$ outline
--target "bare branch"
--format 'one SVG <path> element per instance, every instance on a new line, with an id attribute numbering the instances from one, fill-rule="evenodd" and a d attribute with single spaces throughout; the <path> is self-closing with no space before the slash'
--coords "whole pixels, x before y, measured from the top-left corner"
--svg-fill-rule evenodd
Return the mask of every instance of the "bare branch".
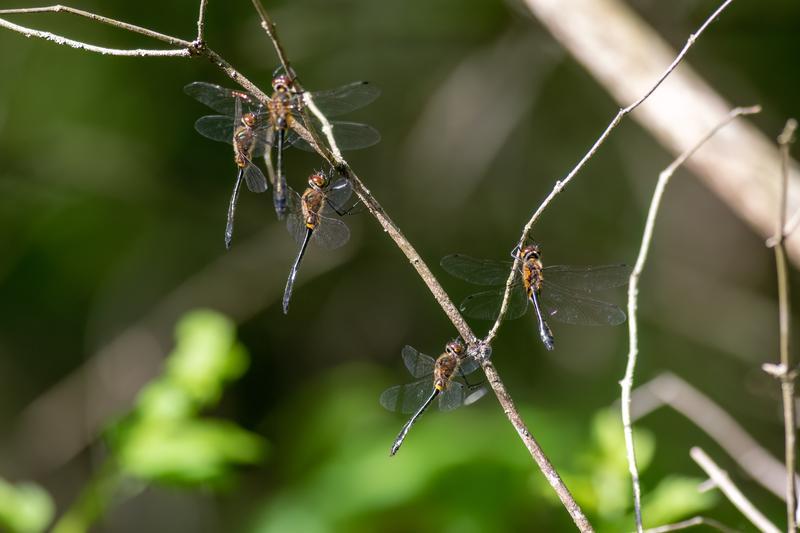
<path id="1" fill-rule="evenodd" d="M 197 32 L 196 43 L 204 43 L 205 23 L 206 13 L 208 0 L 200 0 L 199 9 L 199 13 L 197 23 Z"/>
<path id="2" fill-rule="evenodd" d="M 44 39 L 59 45 L 64 45 L 77 49 L 105 55 L 133 57 L 189 57 L 191 54 L 189 48 L 170 50 L 126 49 L 120 49 L 101 47 L 66 38 L 52 33 L 32 29 L 15 24 L 0 18 L 0 27 L 2 27 L 19 33 L 28 38 L 33 37 Z"/>
<path id="3" fill-rule="evenodd" d="M 296 73 L 292 70 L 287 56 L 277 35 L 276 27 L 274 23 L 271 19 L 268 13 L 264 8 L 259 0 L 252 0 L 253 5 L 261 19 L 261 25 L 274 47 L 277 55 L 286 74 L 292 79 L 296 79 Z"/>
<path id="4" fill-rule="evenodd" d="M 789 334 L 790 312 L 788 276 L 785 248 L 786 203 L 789 168 L 789 146 L 793 141 L 797 123 L 794 119 L 789 119 L 778 139 L 781 157 L 781 186 L 776 235 L 777 242 L 774 247 L 778 285 L 779 315 L 779 329 L 780 371 L 777 375 L 781 383 L 784 420 L 786 484 L 787 530 L 793 533 L 796 529 L 797 498 L 795 481 L 796 459 L 796 440 L 795 385 L 796 373 L 793 369 L 789 349 Z"/>
<path id="5" fill-rule="evenodd" d="M 514 404 L 494 366 L 490 359 L 483 358 L 482 366 L 490 385 L 495 392 L 506 415 L 523 441 L 550 485 L 557 494 L 580 531 L 585 532 L 594 531 L 588 520 L 553 466 L 535 439 L 530 433 L 520 416 Z"/>
<path id="6" fill-rule="evenodd" d="M 725 119 L 718 124 L 693 146 L 682 154 L 660 173 L 647 216 L 637 260 L 630 276 L 628 288 L 628 311 L 629 349 L 625 374 L 621 382 L 621 412 L 629 470 L 632 479 L 636 527 L 638 532 L 643 531 L 641 509 L 641 493 L 635 455 L 634 440 L 631 419 L 631 394 L 634 374 L 638 356 L 638 325 L 637 318 L 638 296 L 638 283 L 648 255 L 656 217 L 664 191 L 671 177 L 679 167 L 719 130 L 739 116 L 757 113 L 762 109 L 758 106 L 746 108 L 734 108 Z"/>
<path id="7" fill-rule="evenodd" d="M 643 533 L 666 533 L 686 529 L 700 525 L 705 525 L 724 533 L 736 533 L 736 531 L 713 519 L 701 516 L 697 516 L 677 523 L 645 529 Z"/>
<path id="8" fill-rule="evenodd" d="M 624 117 L 635 109 L 651 96 L 655 91 L 680 63 L 696 40 L 733 0 L 725 0 L 706 20 L 695 33 L 691 34 L 683 48 L 652 86 L 635 102 L 626 107 L 621 108 L 600 136 L 578 163 L 563 179 L 557 180 L 553 189 L 536 210 L 524 227 L 517 246 L 523 246 L 529 235 L 535 223 L 544 211 L 554 199 L 594 155 L 610 134 L 614 130 Z M 500 312 L 485 340 L 488 344 L 494 339 L 508 309 L 508 304 L 515 273 L 520 266 L 520 257 L 515 259 L 508 277 Z"/>
<path id="9" fill-rule="evenodd" d="M 733 483 L 727 473 L 720 468 L 700 447 L 694 447 L 689 451 L 692 458 L 706 473 L 720 489 L 736 508 L 761 531 L 769 533 L 780 533 L 780 530 L 773 524 L 750 502 Z"/>
<path id="10" fill-rule="evenodd" d="M 62 5 L 55 5 L 43 7 L 0 10 L 0 15 L 15 14 L 25 14 L 51 12 L 56 13 L 68 13 L 84 17 L 97 22 L 142 35 L 161 41 L 176 47 L 187 48 L 192 44 L 190 42 L 141 27 L 85 11 Z"/>

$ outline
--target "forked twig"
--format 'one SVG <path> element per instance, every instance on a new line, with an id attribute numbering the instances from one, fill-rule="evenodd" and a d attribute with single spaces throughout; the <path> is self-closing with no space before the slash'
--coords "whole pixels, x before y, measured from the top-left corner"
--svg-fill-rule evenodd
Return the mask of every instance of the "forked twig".
<path id="1" fill-rule="evenodd" d="M 734 506 L 762 532 L 771 533 L 780 533 L 780 530 L 763 515 L 740 491 L 731 480 L 727 473 L 720 468 L 700 447 L 693 447 L 690 451 L 690 455 L 695 462 L 700 466 Z"/>
<path id="2" fill-rule="evenodd" d="M 641 492 L 635 454 L 634 441 L 631 419 L 631 394 L 634 374 L 638 356 L 638 325 L 637 318 L 638 296 L 638 283 L 648 255 L 656 218 L 665 189 L 674 172 L 722 128 L 739 116 L 753 114 L 761 111 L 760 105 L 746 108 L 739 107 L 730 111 L 728 115 L 693 146 L 682 154 L 660 173 L 648 212 L 637 259 L 630 276 L 628 288 L 628 313 L 629 349 L 625 374 L 621 382 L 621 412 L 628 464 L 632 482 L 636 525 L 637 532 L 643 532 L 641 508 Z"/>
<path id="3" fill-rule="evenodd" d="M 553 189 L 536 210 L 524 227 L 517 245 L 523 247 L 536 221 L 553 200 L 594 155 L 610 134 L 626 115 L 630 113 L 650 97 L 653 93 L 674 70 L 683 59 L 696 40 L 705 30 L 724 10 L 734 0 L 725 0 L 705 21 L 696 32 L 690 35 L 684 47 L 647 92 L 635 102 L 625 108 L 621 108 L 599 137 L 574 168 L 562 180 L 557 180 Z M 508 310 L 508 306 L 515 273 L 520 266 L 520 258 L 516 256 L 506 283 L 503 299 L 498 317 L 484 340 L 488 344 L 493 341 Z"/>
<path id="4" fill-rule="evenodd" d="M 779 309 L 779 341 L 780 365 L 763 365 L 764 370 L 780 380 L 781 385 L 784 421 L 785 447 L 787 526 L 787 530 L 793 533 L 796 529 L 797 502 L 795 478 L 796 462 L 796 430 L 795 381 L 797 372 L 792 366 L 789 348 L 790 305 L 789 300 L 788 270 L 784 243 L 786 235 L 786 211 L 789 165 L 789 148 L 794 139 L 794 135 L 798 125 L 796 120 L 789 119 L 778 139 L 781 157 L 781 187 L 774 250 L 777 274 Z"/>

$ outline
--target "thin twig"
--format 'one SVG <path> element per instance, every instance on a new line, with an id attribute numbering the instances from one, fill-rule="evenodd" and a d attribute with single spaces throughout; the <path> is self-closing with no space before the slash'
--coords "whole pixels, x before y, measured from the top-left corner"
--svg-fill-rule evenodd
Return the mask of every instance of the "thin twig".
<path id="1" fill-rule="evenodd" d="M 138 26 L 67 6 L 59 5 L 41 7 L 13 9 L 8 9 L 0 10 L 0 15 L 15 14 L 25 14 L 49 12 L 58 13 L 64 12 L 87 18 L 97 22 L 135 33 L 164 42 L 173 46 L 187 48 L 192 44 L 187 41 Z"/>
<path id="2" fill-rule="evenodd" d="M 562 502 L 580 531 L 585 532 L 593 531 L 593 528 L 557 472 L 535 439 L 527 429 L 493 364 L 490 359 L 484 358 L 481 364 L 490 385 L 495 392 L 506 415 L 523 441 L 545 477 Z"/>
<path id="3" fill-rule="evenodd" d="M 198 17 L 197 24 L 197 32 L 196 43 L 204 43 L 205 26 L 205 22 L 207 7 L 208 0 L 200 0 Z"/>
<path id="4" fill-rule="evenodd" d="M 404 254 L 426 284 L 437 302 L 465 341 L 470 345 L 480 347 L 477 354 L 489 383 L 496 395 L 506 415 L 547 480 L 581 532 L 593 532 L 592 526 L 536 440 L 527 428 L 494 366 L 485 352 L 489 347 L 484 343 L 479 343 L 471 329 L 429 268 L 410 243 L 342 156 L 334 135 L 331 123 L 315 104 L 312 94 L 303 90 L 304 107 L 319 121 L 327 146 L 318 139 L 313 127 L 309 129 L 320 155 L 351 183 L 355 193 Z M 289 63 L 279 42 L 270 19 L 258 1 L 253 1 L 262 18 L 262 24 L 266 30 L 287 71 Z M 298 82 L 298 91 L 302 89 Z"/>
<path id="5" fill-rule="evenodd" d="M 12 23 L 4 19 L 0 18 L 0 26 L 19 33 L 28 38 L 35 37 L 77 49 L 105 55 L 133 57 L 188 57 L 192 54 L 188 48 L 169 50 L 125 49 L 120 49 L 101 47 L 66 38 L 52 33 L 29 28 Z"/>
<path id="6" fill-rule="evenodd" d="M 773 533 L 780 533 L 780 530 L 773 524 L 750 502 L 733 483 L 727 473 L 720 468 L 700 447 L 693 447 L 690 451 L 691 458 L 700 466 L 735 507 L 762 532 Z"/>
<path id="7" fill-rule="evenodd" d="M 766 369 L 781 381 L 784 420 L 786 483 L 787 531 L 792 532 L 796 531 L 797 500 L 795 479 L 796 461 L 796 419 L 794 395 L 796 372 L 792 367 L 789 348 L 789 333 L 790 313 L 788 273 L 784 243 L 785 239 L 786 211 L 789 165 L 789 148 L 794 139 L 794 134 L 797 127 L 797 121 L 789 118 L 778 140 L 781 157 L 781 184 L 775 245 L 774 249 L 777 273 L 779 309 L 779 340 L 780 364 L 776 367 L 769 365 Z"/>
<path id="8" fill-rule="evenodd" d="M 705 525 L 724 533 L 737 533 L 737 531 L 713 519 L 701 516 L 697 516 L 690 519 L 675 523 L 646 529 L 643 533 L 666 533 L 686 529 L 700 525 Z"/>
<path id="9" fill-rule="evenodd" d="M 760 105 L 747 108 L 735 108 L 718 124 L 693 146 L 682 154 L 660 173 L 648 212 L 638 256 L 629 280 L 628 291 L 628 313 L 629 349 L 625 374 L 621 382 L 621 412 L 629 470 L 632 480 L 636 527 L 638 532 L 642 532 L 641 495 L 638 472 L 636 461 L 630 410 L 633 379 L 638 356 L 638 325 L 637 318 L 638 296 L 638 283 L 649 252 L 655 221 L 664 191 L 673 173 L 718 131 L 737 117 L 760 112 Z"/>
<path id="10" fill-rule="evenodd" d="M 696 40 L 733 0 L 725 0 L 705 21 L 695 33 L 691 34 L 683 48 L 650 89 L 643 96 L 627 107 L 621 108 L 599 137 L 575 167 L 562 180 L 557 180 L 554 187 L 525 225 L 517 245 L 524 246 L 535 223 L 544 211 L 565 186 L 569 183 L 595 153 L 625 116 L 642 104 L 663 82 L 674 70 L 683 59 Z M 520 266 L 520 258 L 516 256 L 507 280 L 500 312 L 495 322 L 484 340 L 489 344 L 493 341 L 507 312 L 512 287 L 516 273 Z"/>
<path id="11" fill-rule="evenodd" d="M 253 5 L 261 19 L 261 25 L 275 49 L 277 55 L 285 72 L 291 79 L 296 80 L 296 73 L 292 70 L 287 56 L 277 35 L 276 26 L 259 0 L 252 0 Z"/>

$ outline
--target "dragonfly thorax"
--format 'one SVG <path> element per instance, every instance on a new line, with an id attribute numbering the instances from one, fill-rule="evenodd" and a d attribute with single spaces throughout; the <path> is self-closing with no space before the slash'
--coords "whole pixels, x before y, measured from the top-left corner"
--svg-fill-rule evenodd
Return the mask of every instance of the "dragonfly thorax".
<path id="1" fill-rule="evenodd" d="M 437 390 L 441 391 L 445 390 L 456 371 L 459 364 L 459 359 L 456 355 L 446 352 L 437 358 L 434 369 L 434 386 Z"/>
<path id="2" fill-rule="evenodd" d="M 322 190 L 314 186 L 306 189 L 301 197 L 302 207 L 302 212 L 305 225 L 308 229 L 315 229 L 319 223 L 319 214 L 324 204 L 325 194 Z"/>

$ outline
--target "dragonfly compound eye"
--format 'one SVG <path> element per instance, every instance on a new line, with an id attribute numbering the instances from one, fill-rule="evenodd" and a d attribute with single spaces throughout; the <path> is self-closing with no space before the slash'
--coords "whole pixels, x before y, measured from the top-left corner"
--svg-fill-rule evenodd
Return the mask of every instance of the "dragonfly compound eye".
<path id="1" fill-rule="evenodd" d="M 256 124 L 256 119 L 254 114 L 252 113 L 245 113 L 242 117 L 242 122 L 248 127 L 254 127 Z"/>
<path id="2" fill-rule="evenodd" d="M 320 173 L 314 173 L 309 178 L 309 182 L 310 186 L 315 187 L 319 189 L 326 187 L 328 183 L 328 179 L 324 174 Z"/>
<path id="3" fill-rule="evenodd" d="M 286 75 L 281 75 L 274 78 L 272 83 L 273 89 L 277 92 L 286 92 L 289 90 L 291 83 L 290 79 Z"/>

